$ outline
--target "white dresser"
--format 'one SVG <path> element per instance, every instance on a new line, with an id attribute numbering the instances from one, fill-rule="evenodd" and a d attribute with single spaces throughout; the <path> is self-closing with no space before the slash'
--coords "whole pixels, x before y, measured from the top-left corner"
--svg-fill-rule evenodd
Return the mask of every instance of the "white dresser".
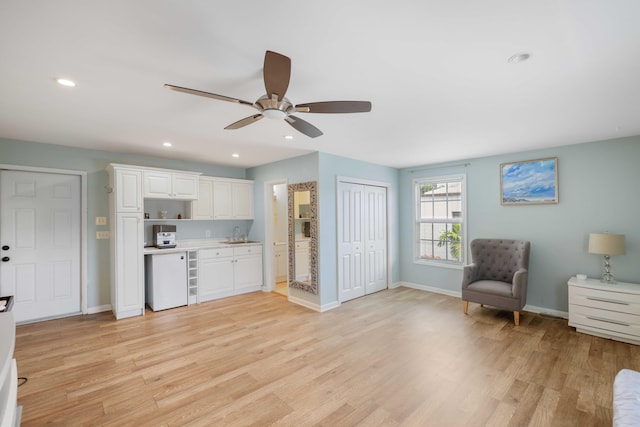
<path id="1" fill-rule="evenodd" d="M 12 427 L 20 425 L 22 408 L 17 405 L 17 371 L 16 362 L 13 356 L 15 341 L 15 321 L 11 312 L 0 313 L 0 427 Z"/>
<path id="2" fill-rule="evenodd" d="M 636 284 L 620 282 L 613 284 L 602 284 L 599 279 L 588 279 L 581 281 L 573 276 L 568 282 L 569 308 L 569 326 L 575 327 L 576 331 L 602 337 L 630 343 L 640 345 L 640 284 Z"/>

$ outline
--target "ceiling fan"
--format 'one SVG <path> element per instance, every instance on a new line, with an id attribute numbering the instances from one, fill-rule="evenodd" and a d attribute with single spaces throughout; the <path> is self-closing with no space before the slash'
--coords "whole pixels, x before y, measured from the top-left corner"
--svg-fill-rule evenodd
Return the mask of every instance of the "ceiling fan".
<path id="1" fill-rule="evenodd" d="M 330 101 L 299 104 L 295 105 L 284 96 L 287 90 L 290 81 L 291 61 L 289 57 L 270 51 L 266 51 L 264 60 L 263 75 L 266 93 L 253 103 L 239 99 L 202 91 L 168 84 L 163 85 L 169 89 L 195 95 L 246 105 L 257 109 L 259 113 L 242 119 L 229 125 L 224 129 L 238 129 L 258 121 L 265 117 L 276 119 L 284 119 L 287 123 L 300 132 L 312 138 L 318 137 L 323 134 L 320 130 L 311 124 L 293 115 L 293 113 L 354 113 L 371 111 L 371 102 L 365 101 Z"/>

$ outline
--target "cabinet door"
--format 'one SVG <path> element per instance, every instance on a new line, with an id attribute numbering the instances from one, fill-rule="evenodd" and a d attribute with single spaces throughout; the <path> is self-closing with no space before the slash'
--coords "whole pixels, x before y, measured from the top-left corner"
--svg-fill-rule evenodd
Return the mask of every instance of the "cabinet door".
<path id="1" fill-rule="evenodd" d="M 172 193 L 172 177 L 170 173 L 155 171 L 144 171 L 143 178 L 144 189 L 143 194 L 145 198 L 170 198 Z"/>
<path id="2" fill-rule="evenodd" d="M 199 178 L 197 175 L 183 174 L 172 174 L 172 197 L 185 200 L 193 200 L 198 198 L 198 189 Z"/>
<path id="3" fill-rule="evenodd" d="M 119 313 L 137 311 L 135 314 L 130 313 L 125 315 L 142 315 L 144 304 L 143 291 L 144 287 L 143 254 L 144 241 L 143 232 L 143 223 L 141 214 L 117 214 L 116 219 L 116 230 L 115 243 L 116 247 L 115 260 L 116 264 L 115 299 L 115 305 L 114 310 L 118 319 Z"/>
<path id="4" fill-rule="evenodd" d="M 232 187 L 231 182 L 221 181 L 214 181 L 213 188 L 213 207 L 214 219 L 233 219 L 232 211 L 233 207 L 232 202 Z"/>
<path id="5" fill-rule="evenodd" d="M 278 282 L 285 281 L 287 277 L 287 260 L 286 245 L 276 245 L 274 253 L 275 257 L 275 261 L 276 281 Z"/>
<path id="6" fill-rule="evenodd" d="M 232 197 L 233 209 L 232 214 L 235 219 L 253 219 L 253 183 L 233 183 L 232 188 Z"/>
<path id="7" fill-rule="evenodd" d="M 301 281 L 309 281 L 310 267 L 310 249 L 308 243 L 296 243 L 295 254 L 295 268 L 296 280 Z"/>
<path id="8" fill-rule="evenodd" d="M 208 219 L 213 219 L 213 180 L 201 179 L 199 181 L 199 189 L 198 198 L 192 202 L 192 218 L 197 220 Z"/>
<path id="9" fill-rule="evenodd" d="M 114 189 L 116 200 L 116 212 L 129 212 L 133 213 L 142 212 L 142 172 L 133 170 L 123 169 L 115 169 L 115 176 Z"/>
<path id="10" fill-rule="evenodd" d="M 234 266 L 235 289 L 242 289 L 262 286 L 262 255 L 250 255 L 246 256 L 237 257 Z"/>
<path id="11" fill-rule="evenodd" d="M 212 299 L 218 296 L 224 296 L 225 293 L 230 295 L 234 288 L 234 261 L 232 257 L 225 257 L 221 258 L 208 258 L 199 260 L 199 292 L 200 300 L 204 301 Z"/>

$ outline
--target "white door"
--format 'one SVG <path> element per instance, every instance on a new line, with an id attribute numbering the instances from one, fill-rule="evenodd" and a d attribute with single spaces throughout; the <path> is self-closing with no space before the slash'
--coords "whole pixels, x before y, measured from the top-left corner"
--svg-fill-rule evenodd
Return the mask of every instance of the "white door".
<path id="1" fill-rule="evenodd" d="M 387 246 L 386 229 L 387 225 L 386 216 L 386 187 L 365 186 L 366 205 L 365 214 L 365 241 L 366 253 L 365 272 L 366 286 L 365 293 L 368 294 L 382 290 L 387 288 Z"/>
<path id="2" fill-rule="evenodd" d="M 14 315 L 17 322 L 21 322 L 81 313 L 80 288 L 80 247 L 81 225 L 80 176 L 14 171 L 0 171 L 0 242 L 2 261 L 0 265 L 0 295 L 14 295 Z"/>
<path id="3" fill-rule="evenodd" d="M 364 266 L 365 258 L 364 225 L 364 199 L 365 195 L 364 186 L 355 184 L 340 182 L 338 190 L 338 237 L 339 247 L 338 274 L 339 296 L 340 301 L 343 302 L 365 295 L 365 290 Z"/>

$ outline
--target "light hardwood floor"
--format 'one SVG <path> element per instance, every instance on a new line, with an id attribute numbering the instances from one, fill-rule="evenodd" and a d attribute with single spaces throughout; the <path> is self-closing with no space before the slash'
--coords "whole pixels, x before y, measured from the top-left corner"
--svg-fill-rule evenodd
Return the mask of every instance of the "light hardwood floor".
<path id="1" fill-rule="evenodd" d="M 259 292 L 117 321 L 108 313 L 63 319 L 18 327 L 15 352 L 20 376 L 28 376 L 28 382 L 19 388 L 18 403 L 24 406 L 23 426 L 59 425 L 162 425 L 401 426 L 565 426 L 611 425 L 612 381 L 621 368 L 640 369 L 639 347 L 577 333 L 564 320 L 523 313 L 519 328 L 513 325 L 510 313 L 484 308 L 472 303 L 465 317 L 460 299 L 401 287 L 348 302 L 329 312 L 317 313 L 287 302 L 282 296 Z"/>

